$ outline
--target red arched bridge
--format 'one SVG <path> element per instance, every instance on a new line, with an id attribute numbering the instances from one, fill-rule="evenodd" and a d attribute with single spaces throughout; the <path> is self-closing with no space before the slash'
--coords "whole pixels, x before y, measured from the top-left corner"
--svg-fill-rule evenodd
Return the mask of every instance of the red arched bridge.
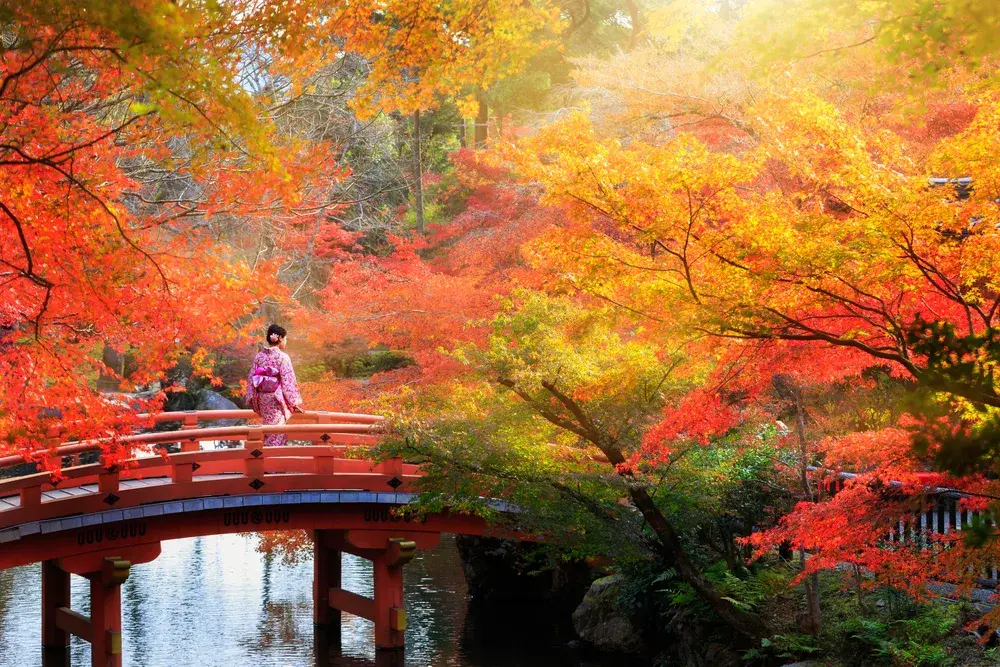
<path id="1" fill-rule="evenodd" d="M 154 415 L 152 422 L 181 422 L 183 429 L 124 437 L 120 442 L 136 447 L 137 456 L 110 469 L 99 463 L 80 464 L 80 456 L 101 450 L 100 441 L 64 444 L 49 450 L 49 455 L 67 463 L 58 479 L 48 471 L 0 480 L 0 569 L 42 561 L 42 640 L 44 653 L 65 654 L 71 633 L 91 643 L 93 666 L 121 666 L 120 586 L 129 576 L 130 566 L 155 560 L 163 540 L 237 532 L 306 529 L 314 538 L 314 620 L 317 625 L 339 624 L 341 611 L 374 621 L 374 642 L 378 649 L 402 648 L 407 619 L 403 607 L 402 568 L 418 549 L 435 547 L 442 533 L 483 534 L 487 525 L 475 516 L 441 514 L 406 520 L 393 510 L 411 501 L 413 483 L 421 476 L 416 466 L 392 459 L 377 463 L 348 456 L 348 449 L 378 442 L 380 416 L 306 411 L 282 426 L 201 427 L 201 422 L 224 419 L 257 419 L 251 411 L 195 411 Z M 342 551 L 373 561 L 374 598 L 365 598 L 340 588 L 340 567 Z M 86 617 L 70 607 L 70 573 L 89 579 L 92 613 Z M 264 447 L 264 437 L 274 433 L 287 434 L 290 446 Z M 205 441 L 241 441 L 243 446 L 201 449 Z M 0 469 L 24 462 L 22 457 L 0 458 Z M 168 452 L 164 445 L 180 443 L 180 451 Z"/>

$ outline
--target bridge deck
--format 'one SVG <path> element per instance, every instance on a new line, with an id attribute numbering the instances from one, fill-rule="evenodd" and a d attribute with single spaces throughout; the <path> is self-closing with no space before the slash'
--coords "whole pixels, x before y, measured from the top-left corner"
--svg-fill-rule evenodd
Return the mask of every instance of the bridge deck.
<path id="1" fill-rule="evenodd" d="M 106 442 L 76 442 L 29 452 L 41 472 L 0 480 L 0 570 L 42 560 L 42 642 L 64 664 L 71 633 L 91 642 L 92 664 L 121 667 L 120 589 L 132 564 L 146 563 L 160 555 L 161 541 L 207 535 L 266 530 L 310 530 L 314 555 L 314 623 L 328 626 L 343 610 L 373 621 L 376 648 L 400 649 L 406 624 L 401 569 L 417 548 L 431 548 L 443 533 L 487 534 L 489 527 L 482 518 L 445 511 L 421 516 L 391 510 L 412 501 L 411 487 L 421 478 L 419 467 L 395 458 L 373 462 L 364 448 L 379 442 L 379 417 L 338 413 L 312 413 L 297 416 L 298 424 L 197 428 L 199 422 L 252 417 L 248 410 L 159 415 L 147 421 L 181 421 L 180 431 L 143 433 Z M 372 560 L 374 597 L 370 600 L 340 589 L 340 554 L 343 550 Z M 86 575 L 91 590 L 91 617 L 82 616 L 70 606 L 70 574 Z M 287 435 L 293 446 L 264 448 L 264 438 L 271 433 Z M 241 441 L 243 446 L 201 450 L 201 443 L 215 440 Z M 23 456 L 0 457 L 0 468 L 24 463 Z M 101 452 L 101 462 L 81 464 L 80 455 Z"/>
<path id="2" fill-rule="evenodd" d="M 398 505 L 409 503 L 420 474 L 419 467 L 396 459 L 373 461 L 362 458 L 368 446 L 377 444 L 380 433 L 376 417 L 338 413 L 307 413 L 305 423 L 269 427 L 251 426 L 197 428 L 197 422 L 247 415 L 237 411 L 184 413 L 186 428 L 179 431 L 146 433 L 120 439 L 117 444 L 133 448 L 134 456 L 111 466 L 95 463 L 64 466 L 58 475 L 45 471 L 0 481 L 0 569 L 50 553 L 37 541 L 66 540 L 83 528 L 111 522 L 153 518 L 182 513 L 191 531 L 231 529 L 219 512 L 224 510 L 279 505 L 300 505 L 298 523 L 303 527 L 345 525 L 364 527 L 365 504 Z M 74 461 L 66 458 L 101 450 L 101 442 L 72 443 L 47 451 L 50 460 Z M 482 521 L 443 517 L 448 532 L 482 532 Z M 285 433 L 290 439 L 312 443 L 304 446 L 263 447 L 263 440 L 270 433 Z M 201 450 L 203 441 L 242 440 L 243 446 Z M 183 535 L 155 520 L 151 525 L 162 535 Z M 320 515 L 335 508 L 340 517 L 332 522 Z M 163 445 L 179 442 L 181 451 L 167 452 Z M 265 530 L 279 526 L 249 525 L 242 530 Z M 72 542 L 61 549 L 88 548 L 88 544 Z M 178 420 L 174 413 L 158 416 L 159 421 Z M 0 458 L 0 467 L 19 461 Z M 496 501 L 497 509 L 507 509 L 504 503 Z"/>

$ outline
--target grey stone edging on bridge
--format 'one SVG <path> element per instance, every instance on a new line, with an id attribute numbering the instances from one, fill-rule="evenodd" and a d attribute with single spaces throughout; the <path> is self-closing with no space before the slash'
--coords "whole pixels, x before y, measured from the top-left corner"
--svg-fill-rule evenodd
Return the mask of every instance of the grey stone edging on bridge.
<path id="1" fill-rule="evenodd" d="M 412 502 L 416 494 L 391 492 L 345 491 L 296 491 L 290 492 L 220 496 L 168 501 L 115 510 L 109 510 L 88 514 L 29 522 L 8 528 L 0 531 L 0 544 L 6 544 L 32 535 L 47 534 L 122 521 L 167 515 L 210 510 L 250 507 L 327 504 L 380 504 L 403 505 Z M 490 506 L 501 512 L 514 511 L 504 500 L 490 500 Z"/>

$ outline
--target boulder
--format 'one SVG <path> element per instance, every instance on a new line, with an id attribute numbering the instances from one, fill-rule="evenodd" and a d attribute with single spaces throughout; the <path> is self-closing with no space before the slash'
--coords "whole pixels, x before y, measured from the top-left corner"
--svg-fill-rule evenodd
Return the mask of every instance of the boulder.
<path id="1" fill-rule="evenodd" d="M 195 410 L 236 410 L 241 409 L 235 403 L 218 392 L 208 389 L 203 389 L 197 392 Z M 247 421 L 238 419 L 219 419 L 199 422 L 202 428 L 223 427 L 242 425 Z M 224 448 L 236 448 L 244 446 L 241 440 L 219 440 L 215 447 Z"/>
<path id="2" fill-rule="evenodd" d="M 239 406 L 218 392 L 208 389 L 202 389 L 197 394 L 196 410 L 240 410 Z M 221 419 L 202 422 L 203 427 L 219 427 L 234 426 L 244 424 L 245 420 L 233 419 Z"/>
<path id="3" fill-rule="evenodd" d="M 619 593 L 624 578 L 617 574 L 595 580 L 572 616 L 574 628 L 580 638 L 602 651 L 635 655 L 643 655 L 647 653 L 647 647 L 639 629 L 626 611 L 621 609 L 619 602 Z"/>
<path id="4" fill-rule="evenodd" d="M 554 562 L 546 546 L 490 537 L 458 536 L 455 540 L 469 592 L 471 612 L 469 617 L 477 619 L 483 626 L 510 628 L 512 623 L 529 629 L 536 635 L 541 629 L 555 641 L 568 641 L 576 637 L 570 616 L 596 575 L 586 563 L 580 560 Z"/>
<path id="5" fill-rule="evenodd" d="M 156 383 L 148 389 L 140 392 L 126 392 L 112 391 L 104 392 L 104 398 L 109 402 L 139 412 L 144 412 L 145 408 L 146 402 L 156 398 L 160 391 L 159 383 Z"/>

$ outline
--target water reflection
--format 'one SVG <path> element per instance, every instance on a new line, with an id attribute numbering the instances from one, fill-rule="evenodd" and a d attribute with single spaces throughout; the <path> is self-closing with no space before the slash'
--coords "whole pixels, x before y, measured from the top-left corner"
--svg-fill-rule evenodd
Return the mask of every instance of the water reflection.
<path id="1" fill-rule="evenodd" d="M 561 647 L 566 640 L 555 638 L 547 627 L 516 609 L 492 618 L 468 612 L 467 591 L 454 541 L 445 537 L 438 549 L 419 553 L 404 569 L 405 601 L 408 617 L 406 652 L 376 652 L 372 644 L 372 623 L 345 613 L 337 631 L 315 631 L 312 622 L 312 562 L 289 565 L 261 557 L 250 540 L 235 534 L 164 542 L 161 556 L 152 563 L 136 566 L 123 589 L 123 633 L 125 665 L 140 667 L 187 665 L 210 667 L 279 667 L 309 665 L 320 667 L 404 667 L 450 667 L 535 667 L 596 665 Z M 0 667 L 40 665 L 40 566 L 34 565 L 0 572 Z M 343 586 L 357 594 L 372 595 L 371 563 L 345 555 L 342 570 Z M 73 609 L 89 614 L 87 581 L 73 576 Z M 72 666 L 89 665 L 89 645 L 74 637 L 70 648 Z"/>

